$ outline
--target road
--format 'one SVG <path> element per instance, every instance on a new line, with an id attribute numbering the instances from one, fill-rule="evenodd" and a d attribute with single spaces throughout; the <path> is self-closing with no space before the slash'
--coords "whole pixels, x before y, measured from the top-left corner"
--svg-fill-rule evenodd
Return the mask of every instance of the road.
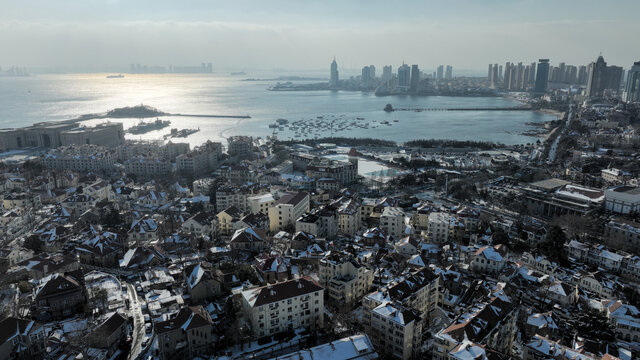
<path id="1" fill-rule="evenodd" d="M 145 331 L 144 327 L 145 325 L 140 300 L 137 295 L 136 288 L 132 285 L 126 282 L 127 290 L 127 294 L 129 298 L 129 311 L 132 318 L 133 318 L 134 324 L 132 335 L 132 342 L 130 352 L 127 358 L 129 360 L 136 360 L 142 351 L 142 342 L 145 336 Z"/>
<path id="2" fill-rule="evenodd" d="M 558 145 L 562 137 L 566 131 L 572 119 L 573 104 L 571 103 L 569 107 L 569 112 L 568 114 L 566 123 L 562 129 L 559 130 L 562 131 L 558 135 L 552 144 L 550 148 L 550 150 L 548 154 L 548 158 L 547 163 L 551 163 L 556 160 L 555 159 Z"/>

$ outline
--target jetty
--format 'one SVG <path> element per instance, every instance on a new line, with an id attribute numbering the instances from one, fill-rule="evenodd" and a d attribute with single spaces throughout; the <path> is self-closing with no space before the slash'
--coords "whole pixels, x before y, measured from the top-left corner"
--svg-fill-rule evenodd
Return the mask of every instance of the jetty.
<path id="1" fill-rule="evenodd" d="M 454 108 L 446 107 L 420 108 L 391 108 L 385 107 L 384 111 L 388 112 L 399 111 L 411 111 L 415 112 L 438 111 L 530 111 L 538 109 L 528 106 L 515 106 L 513 107 L 452 107 Z"/>

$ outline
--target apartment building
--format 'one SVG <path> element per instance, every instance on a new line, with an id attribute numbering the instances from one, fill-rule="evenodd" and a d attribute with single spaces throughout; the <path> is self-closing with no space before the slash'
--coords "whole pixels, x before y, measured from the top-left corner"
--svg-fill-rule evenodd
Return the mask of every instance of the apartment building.
<path id="1" fill-rule="evenodd" d="M 268 336 L 291 329 L 305 327 L 311 330 L 324 328 L 324 288 L 310 278 L 304 277 L 297 279 L 278 283 L 248 290 L 242 291 L 242 305 L 245 318 L 251 327 L 252 334 L 257 338 Z"/>
<path id="2" fill-rule="evenodd" d="M 336 304 L 348 307 L 349 308 L 359 301 L 363 296 L 367 294 L 372 285 L 373 279 L 373 271 L 358 262 L 348 254 L 340 253 L 332 253 L 319 261 L 318 267 L 319 283 L 327 289 L 330 300 Z"/>
<path id="3" fill-rule="evenodd" d="M 286 194 L 280 197 L 268 210 L 270 226 L 270 231 L 275 232 L 282 230 L 289 226 L 294 226 L 297 219 L 310 210 L 310 197 L 308 192 L 299 192 L 294 194 Z"/>
<path id="4" fill-rule="evenodd" d="M 397 207 L 385 207 L 380 217 L 380 227 L 384 230 L 392 237 L 395 239 L 401 239 L 405 234 L 405 213 L 401 208 Z"/>

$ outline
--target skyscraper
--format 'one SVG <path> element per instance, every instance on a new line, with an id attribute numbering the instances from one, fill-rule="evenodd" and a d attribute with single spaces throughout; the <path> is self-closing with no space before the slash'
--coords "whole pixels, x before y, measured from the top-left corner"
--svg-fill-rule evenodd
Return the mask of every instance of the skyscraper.
<path id="1" fill-rule="evenodd" d="M 410 90 L 413 91 L 417 91 L 419 82 L 420 80 L 420 72 L 417 64 L 413 64 L 411 68 Z"/>
<path id="2" fill-rule="evenodd" d="M 587 97 L 600 97 L 604 95 L 604 91 L 606 87 L 607 81 L 607 64 L 602 56 L 600 55 L 594 64 L 593 62 L 589 73 L 587 87 Z"/>
<path id="3" fill-rule="evenodd" d="M 369 65 L 369 71 L 370 79 L 375 80 L 376 78 L 376 69 L 374 65 Z"/>
<path id="4" fill-rule="evenodd" d="M 493 64 L 489 64 L 488 67 L 488 75 L 487 79 L 490 81 L 491 81 L 493 72 Z"/>
<path id="5" fill-rule="evenodd" d="M 586 85 L 588 76 L 587 67 L 583 65 L 579 67 L 578 72 L 578 76 L 577 83 L 580 85 Z"/>
<path id="6" fill-rule="evenodd" d="M 443 79 L 444 69 L 444 67 L 445 66 L 441 65 L 437 67 L 437 74 L 436 78 L 439 79 Z"/>
<path id="7" fill-rule="evenodd" d="M 445 79 L 452 79 L 452 66 L 448 65 L 446 67 L 445 75 Z"/>
<path id="8" fill-rule="evenodd" d="M 534 92 L 537 95 L 542 95 L 546 92 L 547 88 L 548 81 L 549 75 L 549 59 L 540 59 L 537 66 L 536 77 Z"/>
<path id="9" fill-rule="evenodd" d="M 369 66 L 365 66 L 362 68 L 361 75 L 361 81 L 364 86 L 368 86 L 370 82 L 371 78 L 370 72 L 370 68 Z"/>
<path id="10" fill-rule="evenodd" d="M 529 84 L 533 84 L 535 83 L 536 67 L 536 63 L 534 62 L 533 61 L 530 65 L 529 80 Z"/>
<path id="11" fill-rule="evenodd" d="M 403 63 L 398 69 L 398 87 L 405 90 L 408 90 L 410 85 L 410 67 L 407 65 Z"/>
<path id="12" fill-rule="evenodd" d="M 382 73 L 381 80 L 386 82 L 387 81 L 391 80 L 393 76 L 392 75 L 392 66 L 390 65 L 385 65 L 387 66 L 383 66 L 383 71 Z"/>
<path id="13" fill-rule="evenodd" d="M 630 70 L 628 71 L 627 80 L 626 84 L 623 98 L 625 102 L 640 102 L 640 61 L 634 63 Z"/>
<path id="14" fill-rule="evenodd" d="M 510 81 L 511 68 L 511 64 L 510 62 L 506 62 L 505 66 L 504 64 L 503 81 L 503 88 L 505 89 L 509 89 Z"/>
<path id="15" fill-rule="evenodd" d="M 491 87 L 495 90 L 498 86 L 500 80 L 499 77 L 500 76 L 499 72 L 499 68 L 498 64 L 494 64 L 493 67 L 493 72 L 491 82 Z"/>
<path id="16" fill-rule="evenodd" d="M 334 88 L 338 86 L 339 79 L 339 75 L 335 58 L 334 58 L 331 64 L 330 69 L 330 87 L 334 87 Z"/>

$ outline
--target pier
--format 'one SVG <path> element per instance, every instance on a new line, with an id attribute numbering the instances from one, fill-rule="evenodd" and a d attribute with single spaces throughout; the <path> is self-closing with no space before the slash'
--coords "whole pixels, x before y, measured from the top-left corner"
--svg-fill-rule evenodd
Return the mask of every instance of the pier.
<path id="1" fill-rule="evenodd" d="M 172 116 L 193 117 L 214 118 L 224 118 L 243 119 L 247 119 L 252 117 L 248 115 L 219 115 L 197 114 L 184 114 L 176 113 L 174 114 L 166 114 L 163 116 Z"/>
<path id="2" fill-rule="evenodd" d="M 469 107 L 449 108 L 445 107 L 431 108 L 400 108 L 384 109 L 388 112 L 397 111 L 411 111 L 415 112 L 432 111 L 531 111 L 537 109 L 527 106 L 518 106 L 514 107 Z"/>

